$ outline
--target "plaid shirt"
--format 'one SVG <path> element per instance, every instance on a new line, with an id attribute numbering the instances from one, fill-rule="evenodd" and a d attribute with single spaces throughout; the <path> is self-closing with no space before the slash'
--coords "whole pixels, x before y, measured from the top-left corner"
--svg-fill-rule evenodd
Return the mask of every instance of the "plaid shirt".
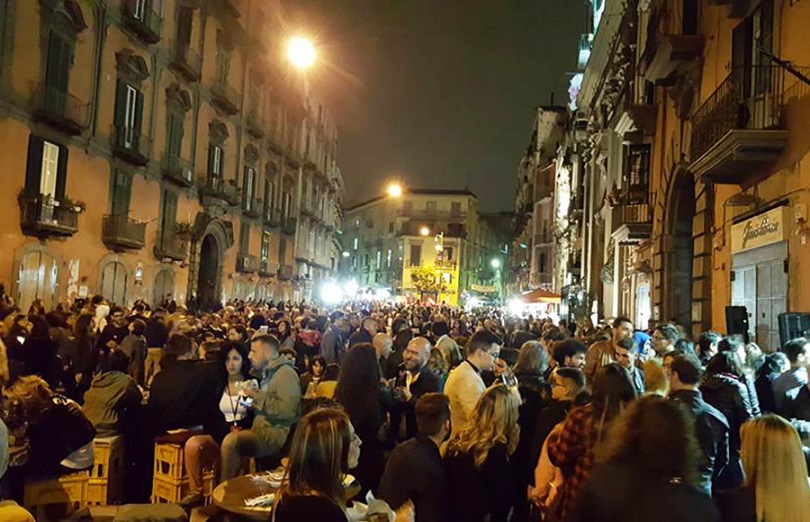
<path id="1" fill-rule="evenodd" d="M 559 437 L 554 439 L 549 439 L 548 446 L 549 460 L 563 472 L 564 482 L 561 489 L 560 518 L 563 519 L 572 507 L 578 493 L 588 478 L 594 461 L 594 448 L 596 440 L 596 424 L 593 418 L 594 414 L 592 404 L 570 410 Z"/>

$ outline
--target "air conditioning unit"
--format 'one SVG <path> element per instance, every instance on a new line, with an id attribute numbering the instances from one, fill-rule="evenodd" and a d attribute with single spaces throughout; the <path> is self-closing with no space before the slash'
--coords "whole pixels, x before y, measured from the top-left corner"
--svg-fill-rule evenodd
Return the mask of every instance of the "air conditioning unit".
<path id="1" fill-rule="evenodd" d="M 242 258 L 242 268 L 246 270 L 248 270 L 250 267 L 250 258 L 246 256 Z"/>
<path id="2" fill-rule="evenodd" d="M 191 169 L 189 168 L 183 168 L 182 171 L 182 178 L 189 183 L 192 183 L 193 179 L 193 173 Z"/>

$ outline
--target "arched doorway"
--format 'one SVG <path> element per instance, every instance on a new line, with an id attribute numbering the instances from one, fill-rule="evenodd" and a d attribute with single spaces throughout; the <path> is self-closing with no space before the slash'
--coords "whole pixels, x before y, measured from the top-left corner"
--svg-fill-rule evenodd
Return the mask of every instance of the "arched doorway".
<path id="1" fill-rule="evenodd" d="M 58 276 L 58 266 L 53 256 L 45 252 L 37 250 L 25 254 L 20 260 L 17 285 L 17 304 L 25 314 L 35 299 L 40 299 L 46 311 L 52 310 L 56 303 L 56 295 Z"/>
<path id="2" fill-rule="evenodd" d="M 126 306 L 127 302 L 127 286 L 128 276 L 126 268 L 121 262 L 111 261 L 104 266 L 101 279 L 101 295 L 110 302 L 120 306 Z"/>
<path id="3" fill-rule="evenodd" d="M 203 239 L 200 250 L 197 291 L 197 302 L 200 307 L 207 310 L 220 301 L 220 286 L 221 272 L 220 264 L 221 250 L 216 238 L 211 234 L 207 234 Z"/>
<path id="4" fill-rule="evenodd" d="M 667 230 L 670 240 L 670 248 L 668 252 L 665 275 L 665 287 L 668 291 L 665 297 L 667 315 L 661 319 L 675 321 L 690 333 L 692 328 L 692 287 L 694 250 L 693 223 L 695 215 L 695 184 L 692 174 L 684 169 L 678 169 L 674 175 L 675 177 L 668 207 Z"/>
<path id="5" fill-rule="evenodd" d="M 170 296 L 174 296 L 174 277 L 172 271 L 166 268 L 165 268 L 156 273 L 153 289 L 153 306 L 159 306 Z"/>

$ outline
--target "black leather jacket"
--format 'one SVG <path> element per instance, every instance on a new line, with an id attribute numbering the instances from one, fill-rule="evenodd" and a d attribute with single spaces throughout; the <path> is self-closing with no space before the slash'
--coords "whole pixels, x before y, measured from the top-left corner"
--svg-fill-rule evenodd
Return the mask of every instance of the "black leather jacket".
<path id="1" fill-rule="evenodd" d="M 716 374 L 708 376 L 699 387 L 705 401 L 724 414 L 731 430 L 730 437 L 730 446 L 739 449 L 739 430 L 742 424 L 754 416 L 753 408 L 748 389 L 743 382 L 734 376 L 727 374 Z"/>
<path id="2" fill-rule="evenodd" d="M 696 390 L 682 390 L 670 393 L 670 398 L 686 406 L 694 414 L 696 436 L 702 455 L 699 467 L 700 487 L 707 494 L 711 495 L 713 481 L 728 464 L 729 454 L 728 448 L 729 434 L 729 425 L 724 415 L 715 408 L 705 402 L 702 397 L 701 392 Z"/>

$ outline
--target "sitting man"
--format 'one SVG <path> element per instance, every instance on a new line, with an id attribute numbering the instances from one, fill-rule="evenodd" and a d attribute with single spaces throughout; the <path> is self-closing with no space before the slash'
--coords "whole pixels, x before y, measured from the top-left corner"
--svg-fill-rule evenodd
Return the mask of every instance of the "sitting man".
<path id="1" fill-rule="evenodd" d="M 415 407 L 418 432 L 415 437 L 398 446 L 389 458 L 378 489 L 378 497 L 387 502 L 392 509 L 397 510 L 409 500 L 413 502 L 415 511 L 415 519 L 421 522 L 444 521 L 448 520 L 447 505 L 447 484 L 439 448 L 450 432 L 450 417 L 449 400 L 447 396 L 439 393 L 427 393 L 418 400 Z"/>
<path id="2" fill-rule="evenodd" d="M 240 473 L 243 457 L 264 457 L 277 455 L 283 448 L 293 427 L 297 423 L 300 414 L 301 392 L 299 378 L 293 363 L 280 355 L 280 344 L 275 336 L 266 334 L 256 336 L 252 339 L 249 357 L 254 370 L 262 375 L 259 390 L 245 389 L 244 393 L 251 400 L 255 415 L 251 429 L 229 433 L 223 441 L 221 449 L 222 455 L 222 479 L 227 480 L 236 476 Z"/>
<path id="3" fill-rule="evenodd" d="M 128 422 L 133 420 L 136 409 L 140 407 L 142 395 L 138 387 L 133 380 L 127 373 L 131 363 L 130 358 L 121 350 L 115 350 L 110 355 L 106 363 L 106 368 L 92 380 L 90 389 L 84 394 L 84 412 L 97 431 L 97 437 L 112 437 L 124 433 L 124 426 L 129 426 Z"/>

